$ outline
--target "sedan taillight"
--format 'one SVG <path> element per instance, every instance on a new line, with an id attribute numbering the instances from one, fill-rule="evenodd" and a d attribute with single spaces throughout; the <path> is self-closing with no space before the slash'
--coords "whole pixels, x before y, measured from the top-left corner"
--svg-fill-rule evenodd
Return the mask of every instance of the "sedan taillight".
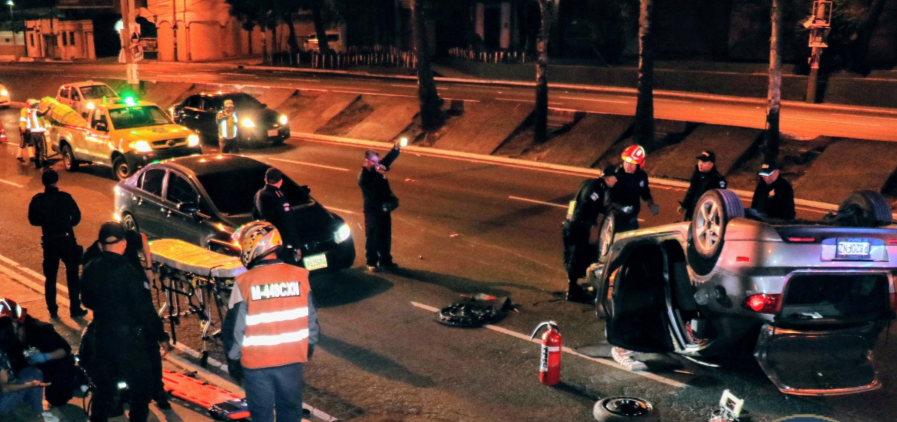
<path id="1" fill-rule="evenodd" d="M 781 306 L 781 294 L 756 294 L 750 296 L 745 300 L 744 305 L 747 308 L 759 313 L 774 314 L 780 310 Z"/>

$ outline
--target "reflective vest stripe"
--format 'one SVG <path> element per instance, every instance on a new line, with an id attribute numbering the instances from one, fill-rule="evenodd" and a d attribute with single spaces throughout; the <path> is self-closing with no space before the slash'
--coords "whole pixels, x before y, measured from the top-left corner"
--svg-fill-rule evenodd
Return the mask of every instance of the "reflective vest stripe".
<path id="1" fill-rule="evenodd" d="M 40 123 L 40 120 L 37 114 L 37 110 L 33 110 L 28 113 L 28 117 L 26 120 L 26 128 L 33 132 L 41 132 L 45 130 Z"/>
<path id="2" fill-rule="evenodd" d="M 238 119 L 235 111 L 231 117 L 220 120 L 220 126 L 219 135 L 224 138 L 237 138 L 238 123 Z M 231 126 L 232 130 L 232 135 L 228 136 L 228 126 Z M 232 122 L 232 125 L 227 124 Z"/>
<path id="3" fill-rule="evenodd" d="M 259 335 L 245 336 L 242 345 L 244 347 L 263 346 L 272 346 L 303 341 L 308 338 L 309 334 L 308 328 L 297 331 L 273 335 Z"/>
<path id="4" fill-rule="evenodd" d="M 296 308 L 296 309 L 248 315 L 246 321 L 246 326 L 253 326 L 262 324 L 295 320 L 301 318 L 308 317 L 308 307 Z"/>

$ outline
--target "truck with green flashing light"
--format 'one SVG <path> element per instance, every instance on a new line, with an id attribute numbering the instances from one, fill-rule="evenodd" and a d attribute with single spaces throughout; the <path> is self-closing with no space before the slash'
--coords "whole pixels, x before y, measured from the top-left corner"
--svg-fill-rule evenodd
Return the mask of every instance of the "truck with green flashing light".
<path id="1" fill-rule="evenodd" d="M 199 137 L 192 130 L 174 123 L 166 113 L 154 103 L 135 100 L 129 97 L 119 101 L 96 104 L 84 117 L 70 107 L 48 97 L 42 100 L 39 109 L 45 116 L 49 128 L 47 139 L 49 149 L 61 155 L 66 171 L 77 171 L 81 164 L 98 164 L 112 167 L 112 176 L 117 180 L 125 179 L 150 162 L 202 153 Z"/>

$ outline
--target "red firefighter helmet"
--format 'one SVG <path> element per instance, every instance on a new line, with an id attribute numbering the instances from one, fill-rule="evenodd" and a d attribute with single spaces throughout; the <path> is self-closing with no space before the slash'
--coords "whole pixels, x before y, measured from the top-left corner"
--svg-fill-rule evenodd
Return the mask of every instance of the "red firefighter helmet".
<path id="1" fill-rule="evenodd" d="M 19 305 L 11 299 L 4 298 L 0 298 L 0 318 L 5 317 L 9 317 L 19 323 L 23 323 L 27 314 L 27 309 Z"/>
<path id="2" fill-rule="evenodd" d="M 644 163 L 646 154 L 644 148 L 639 145 L 633 145 L 623 150 L 622 157 L 623 161 L 634 164 L 641 165 Z"/>

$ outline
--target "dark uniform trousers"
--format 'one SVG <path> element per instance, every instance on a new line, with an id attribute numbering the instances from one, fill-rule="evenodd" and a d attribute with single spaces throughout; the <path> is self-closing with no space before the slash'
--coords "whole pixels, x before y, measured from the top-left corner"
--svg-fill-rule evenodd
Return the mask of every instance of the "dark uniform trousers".
<path id="1" fill-rule="evenodd" d="M 592 225 L 584 222 L 572 220 L 566 220 L 563 226 L 564 262 L 568 280 L 575 280 L 583 277 L 588 266 L 598 256 L 594 246 L 589 243 Z"/>
<path id="2" fill-rule="evenodd" d="M 387 266 L 392 265 L 393 261 L 391 254 L 391 213 L 380 210 L 364 210 L 364 215 L 366 242 L 365 244 L 366 262 L 368 266 Z"/>
<path id="3" fill-rule="evenodd" d="M 155 382 L 152 365 L 147 365 L 147 360 L 153 360 L 147 352 L 149 340 L 141 338 L 145 335 L 135 329 L 127 327 L 96 327 L 96 343 L 98 347 L 96 354 L 97 363 L 90 372 L 91 380 L 96 388 L 90 412 L 90 422 L 106 422 L 113 410 L 119 382 L 126 382 L 130 406 L 128 416 L 130 422 L 143 422 L 147 420 L 149 412 L 149 404 L 153 396 Z"/>
<path id="4" fill-rule="evenodd" d="M 42 269 L 45 276 L 45 298 L 48 308 L 53 314 L 59 310 L 56 302 L 57 288 L 57 276 L 60 260 L 65 264 L 68 293 L 71 309 L 79 309 L 81 305 L 79 294 L 80 290 L 79 281 L 79 268 L 81 261 L 81 249 L 73 236 L 42 237 L 43 257 Z"/>

